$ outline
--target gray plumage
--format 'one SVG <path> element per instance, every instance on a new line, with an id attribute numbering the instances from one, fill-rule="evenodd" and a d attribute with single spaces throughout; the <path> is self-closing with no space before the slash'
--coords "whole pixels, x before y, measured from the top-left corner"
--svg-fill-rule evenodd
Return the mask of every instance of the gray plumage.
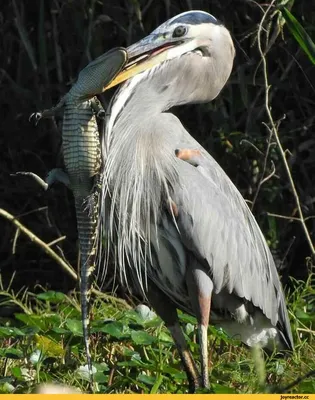
<path id="1" fill-rule="evenodd" d="M 176 16 L 159 27 L 150 35 L 127 49 L 130 60 L 149 54 L 146 62 L 163 53 L 167 56 L 163 61 L 142 71 L 124 83 L 113 98 L 108 113 L 105 133 L 102 139 L 103 165 L 102 170 L 101 221 L 100 234 L 107 238 L 106 248 L 114 257 L 121 281 L 127 286 L 134 286 L 143 292 L 169 328 L 177 345 L 193 392 L 199 384 L 208 386 L 206 331 L 211 310 L 210 321 L 225 328 L 231 335 L 238 335 L 246 344 L 285 348 L 293 348 L 292 336 L 283 293 L 277 271 L 269 249 L 257 223 L 239 192 L 215 160 L 193 139 L 174 115 L 166 111 L 177 105 L 210 101 L 218 95 L 230 75 L 234 57 L 234 47 L 228 30 L 212 16 L 200 11 L 192 11 Z M 202 374 L 200 378 L 182 335 L 176 313 L 176 307 L 197 317 L 200 338 Z M 180 157 L 177 149 L 191 150 L 191 156 L 185 159 Z M 100 272 L 104 272 L 104 263 L 100 261 Z"/>

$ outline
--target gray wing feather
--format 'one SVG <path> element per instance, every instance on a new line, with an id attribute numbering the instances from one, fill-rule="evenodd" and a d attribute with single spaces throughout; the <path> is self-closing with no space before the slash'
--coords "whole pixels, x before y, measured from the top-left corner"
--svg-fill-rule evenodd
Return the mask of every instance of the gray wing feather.
<path id="1" fill-rule="evenodd" d="M 280 281 L 271 253 L 256 221 L 243 198 L 226 174 L 210 155 L 200 148 L 203 154 L 203 162 L 197 167 L 192 166 L 186 162 L 178 160 L 179 180 L 175 193 L 175 202 L 179 210 L 178 226 L 185 245 L 201 260 L 206 260 L 209 266 L 215 292 L 218 293 L 224 289 L 250 301 L 264 313 L 271 321 L 273 325 L 282 324 L 288 337 L 292 343 L 291 331 Z"/>
<path id="2" fill-rule="evenodd" d="M 154 121 L 157 127 L 162 117 L 167 122 L 170 135 L 168 136 L 170 152 L 178 148 L 199 149 L 202 155 L 202 161 L 197 168 L 182 160 L 177 160 L 178 183 L 174 188 L 174 200 L 179 210 L 179 217 L 177 223 L 180 234 L 180 239 L 186 248 L 192 251 L 200 261 L 206 261 L 213 279 L 214 289 L 217 293 L 224 289 L 252 302 L 256 307 L 260 308 L 273 325 L 279 325 L 288 345 L 293 348 L 293 340 L 284 295 L 274 261 L 265 239 L 254 217 L 242 196 L 230 179 L 220 166 L 184 128 L 178 118 L 170 113 L 159 116 L 159 121 Z"/>

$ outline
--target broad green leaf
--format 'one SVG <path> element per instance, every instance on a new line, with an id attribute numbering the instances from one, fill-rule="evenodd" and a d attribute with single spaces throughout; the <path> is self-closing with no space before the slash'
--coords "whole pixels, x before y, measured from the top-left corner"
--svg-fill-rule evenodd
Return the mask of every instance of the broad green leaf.
<path id="1" fill-rule="evenodd" d="M 66 299 L 66 295 L 60 292 L 50 291 L 48 291 L 38 294 L 36 297 L 41 300 L 52 302 L 52 303 L 57 304 L 65 300 Z"/>
<path id="2" fill-rule="evenodd" d="M 23 357 L 23 353 L 20 349 L 12 348 L 9 348 L 5 349 L 0 349 L 0 357 L 10 358 L 11 359 L 22 359 Z"/>
<path id="3" fill-rule="evenodd" d="M 180 320 L 186 323 L 191 323 L 193 325 L 197 325 L 197 321 L 196 318 L 182 312 L 178 312 Z"/>
<path id="4" fill-rule="evenodd" d="M 211 389 L 213 390 L 215 394 L 235 394 L 237 393 L 233 388 L 219 384 L 213 383 L 211 385 Z"/>
<path id="5" fill-rule="evenodd" d="M 109 368 L 107 364 L 105 363 L 94 363 L 93 361 L 93 367 L 95 367 L 98 373 L 99 372 L 109 371 Z"/>
<path id="6" fill-rule="evenodd" d="M 297 318 L 304 321 L 304 322 L 309 321 L 315 321 L 315 316 L 304 312 L 304 311 L 298 308 L 295 312 L 295 314 L 296 318 Z"/>
<path id="7" fill-rule="evenodd" d="M 298 392 L 301 393 L 314 393 L 315 391 L 315 384 L 314 380 L 305 380 L 307 381 L 303 381 L 298 387 Z"/>
<path id="8" fill-rule="evenodd" d="M 96 372 L 93 376 L 95 382 L 98 383 L 107 383 L 108 381 L 108 375 L 106 375 L 102 372 Z"/>
<path id="9" fill-rule="evenodd" d="M 144 331 L 132 331 L 131 333 L 131 337 L 134 343 L 140 345 L 149 345 L 153 343 L 157 340 L 157 338 L 152 336 L 146 332 Z"/>
<path id="10" fill-rule="evenodd" d="M 162 342 L 170 343 L 173 344 L 174 342 L 171 336 L 169 335 L 165 332 L 161 331 L 158 337 L 158 339 Z"/>
<path id="11" fill-rule="evenodd" d="M 81 320 L 69 319 L 66 321 L 66 325 L 73 335 L 78 336 L 83 336 L 82 328 L 82 324 Z"/>
<path id="12" fill-rule="evenodd" d="M 52 331 L 58 334 L 67 334 L 71 333 L 71 331 L 67 329 L 59 327 L 55 327 L 51 329 L 53 330 Z"/>
<path id="13" fill-rule="evenodd" d="M 145 374 L 139 374 L 137 378 L 139 381 L 144 383 L 150 386 L 153 386 L 156 380 L 156 377 L 152 376 L 149 376 Z"/>
<path id="14" fill-rule="evenodd" d="M 16 378 L 18 379 L 22 379 L 23 378 L 22 371 L 20 367 L 12 367 L 11 370 L 12 375 Z"/>
<path id="15" fill-rule="evenodd" d="M 288 28 L 300 46 L 307 55 L 312 63 L 315 64 L 315 44 L 311 38 L 302 26 L 287 8 L 283 7 L 281 10 L 282 15 L 286 22 Z"/>
<path id="16" fill-rule="evenodd" d="M 26 326 L 31 327 L 42 330 L 42 331 L 46 331 L 52 328 L 61 324 L 61 317 L 57 314 L 35 315 L 36 314 L 29 315 L 21 313 L 15 313 L 15 318 L 23 322 Z"/>
<path id="17" fill-rule="evenodd" d="M 128 327 L 119 322 L 111 322 L 103 326 L 98 328 L 98 331 L 106 333 L 118 339 L 122 339 L 130 337 L 130 331 Z"/>
<path id="18" fill-rule="evenodd" d="M 0 337 L 11 337 L 22 336 L 26 336 L 26 333 L 23 331 L 17 328 L 13 327 L 0 327 Z"/>
<path id="19" fill-rule="evenodd" d="M 164 364 L 163 363 L 162 368 L 163 373 L 172 375 L 172 376 L 176 374 L 181 373 L 181 371 L 166 364 Z M 185 377 L 185 374 L 184 375 Z"/>

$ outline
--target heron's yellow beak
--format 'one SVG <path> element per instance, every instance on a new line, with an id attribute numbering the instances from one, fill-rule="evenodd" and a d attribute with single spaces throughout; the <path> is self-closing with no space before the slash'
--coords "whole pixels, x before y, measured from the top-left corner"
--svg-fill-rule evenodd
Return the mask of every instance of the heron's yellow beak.
<path id="1" fill-rule="evenodd" d="M 129 61 L 122 70 L 108 85 L 104 87 L 103 91 L 105 91 L 124 82 L 125 81 L 132 78 L 140 73 L 150 69 L 164 61 L 168 59 L 168 54 L 167 50 L 175 45 L 169 45 L 158 48 L 154 52 L 143 53 L 138 56 L 130 58 Z"/>

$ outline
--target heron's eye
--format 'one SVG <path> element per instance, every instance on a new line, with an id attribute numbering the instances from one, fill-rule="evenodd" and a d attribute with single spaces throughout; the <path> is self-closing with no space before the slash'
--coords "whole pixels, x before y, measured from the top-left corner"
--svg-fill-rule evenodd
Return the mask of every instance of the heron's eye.
<path id="1" fill-rule="evenodd" d="M 173 37 L 180 37 L 185 35 L 187 31 L 187 28 L 184 26 L 177 26 L 174 31 L 173 33 Z"/>

